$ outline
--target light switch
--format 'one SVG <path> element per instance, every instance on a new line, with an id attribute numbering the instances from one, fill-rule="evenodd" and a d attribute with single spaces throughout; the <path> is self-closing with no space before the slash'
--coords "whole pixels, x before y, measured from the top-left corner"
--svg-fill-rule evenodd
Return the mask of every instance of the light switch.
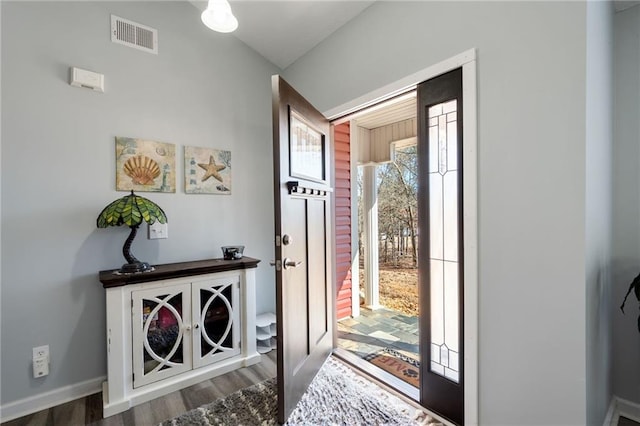
<path id="1" fill-rule="evenodd" d="M 161 224 L 158 220 L 151 225 L 148 225 L 148 239 L 168 239 L 168 223 Z"/>

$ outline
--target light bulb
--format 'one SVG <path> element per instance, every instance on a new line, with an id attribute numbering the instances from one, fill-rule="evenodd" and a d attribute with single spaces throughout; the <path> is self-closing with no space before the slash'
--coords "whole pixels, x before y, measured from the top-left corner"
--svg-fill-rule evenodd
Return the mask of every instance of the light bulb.
<path id="1" fill-rule="evenodd" d="M 209 0 L 208 5 L 201 15 L 202 22 L 209 28 L 215 31 L 225 33 L 233 32 L 238 26 L 238 22 L 231 10 L 231 8 L 227 0 Z"/>

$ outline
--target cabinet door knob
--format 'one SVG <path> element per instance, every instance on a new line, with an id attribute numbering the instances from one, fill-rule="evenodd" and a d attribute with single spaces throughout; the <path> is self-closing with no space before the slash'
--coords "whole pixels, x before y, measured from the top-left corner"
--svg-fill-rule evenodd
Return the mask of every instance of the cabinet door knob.
<path id="1" fill-rule="evenodd" d="M 197 329 L 199 328 L 199 324 L 197 324 L 199 323 L 195 324 L 194 328 Z"/>
<path id="2" fill-rule="evenodd" d="M 191 325 L 186 325 L 185 328 L 186 331 L 190 331 L 191 329 Z"/>

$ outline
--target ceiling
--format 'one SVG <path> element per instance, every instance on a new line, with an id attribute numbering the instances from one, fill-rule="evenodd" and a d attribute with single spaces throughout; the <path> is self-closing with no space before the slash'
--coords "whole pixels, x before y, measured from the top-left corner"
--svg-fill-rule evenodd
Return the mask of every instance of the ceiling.
<path id="1" fill-rule="evenodd" d="M 230 0 L 232 9 L 239 22 L 239 28 L 232 34 L 281 69 L 286 68 L 334 32 L 372 5 L 377 0 Z M 640 0 L 613 0 L 616 12 L 621 11 L 640 4 Z M 189 0 L 198 10 L 203 11 L 207 4 L 207 0 Z"/>
<path id="2" fill-rule="evenodd" d="M 350 120 L 357 120 L 357 126 L 368 129 L 373 129 L 416 117 L 417 113 L 417 107 L 416 92 L 414 91 L 394 98 L 351 115 L 347 118 Z"/>
<path id="3" fill-rule="evenodd" d="M 234 14 L 239 22 L 239 28 L 232 34 L 281 69 L 286 68 L 334 32 L 372 5 L 377 0 L 229 0 Z M 640 4 L 640 0 L 613 0 L 616 12 L 621 11 Z M 207 5 L 207 0 L 189 0 L 198 10 L 203 11 Z"/>
<path id="4" fill-rule="evenodd" d="M 376 0 L 355 0 L 351 1 L 321 0 L 282 1 L 260 0 L 230 0 L 231 8 L 239 23 L 239 28 L 232 34 L 281 69 L 285 69 L 299 58 L 371 5 Z M 206 7 L 207 1 L 192 0 L 191 3 L 202 12 Z"/>
<path id="5" fill-rule="evenodd" d="M 281 69 L 286 68 L 334 32 L 368 8 L 376 0 L 277 0 L 229 0 L 233 12 L 239 22 L 239 27 L 232 34 Z M 350 118 L 358 120 L 358 125 L 365 128 L 372 129 L 416 116 L 416 100 L 414 91 L 413 95 L 400 96 L 355 114 Z M 206 8 L 207 2 L 198 0 L 189 1 L 201 11 Z"/>
<path id="6" fill-rule="evenodd" d="M 232 34 L 271 62 L 283 70 L 334 32 L 372 5 L 377 0 L 229 0 L 234 14 L 239 22 L 239 28 Z M 358 125 L 370 129 L 413 117 L 415 117 L 415 97 L 392 101 L 357 114 Z M 640 0 L 613 0 L 614 7 L 618 12 L 640 4 Z M 202 12 L 207 6 L 207 0 L 188 0 Z"/>

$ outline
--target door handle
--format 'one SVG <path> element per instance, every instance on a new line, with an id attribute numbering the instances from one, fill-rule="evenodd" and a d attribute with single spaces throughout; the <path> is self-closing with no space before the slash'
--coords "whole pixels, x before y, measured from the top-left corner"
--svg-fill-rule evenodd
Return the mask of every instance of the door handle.
<path id="1" fill-rule="evenodd" d="M 291 267 L 296 267 L 302 264 L 304 262 L 300 261 L 295 261 L 291 259 L 287 258 L 285 258 L 283 263 L 284 265 L 284 269 L 287 269 Z"/>

